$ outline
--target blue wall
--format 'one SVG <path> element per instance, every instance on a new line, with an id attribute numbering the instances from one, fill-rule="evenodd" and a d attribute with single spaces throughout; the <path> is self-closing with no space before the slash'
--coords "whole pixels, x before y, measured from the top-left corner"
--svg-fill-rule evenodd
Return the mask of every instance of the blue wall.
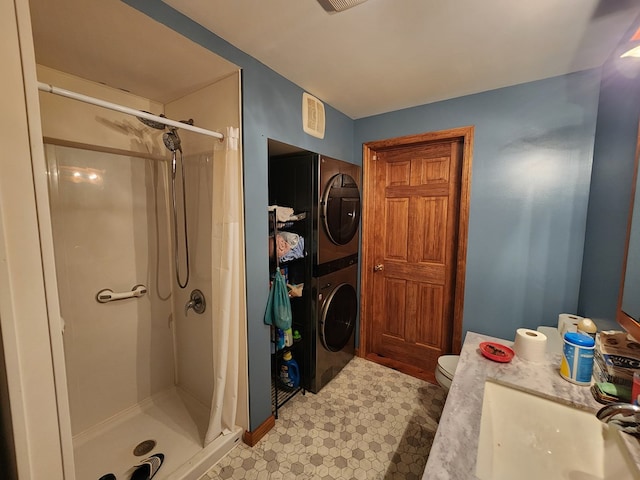
<path id="1" fill-rule="evenodd" d="M 325 138 L 321 140 L 305 134 L 302 129 L 302 89 L 220 38 L 158 0 L 125 0 L 128 4 L 242 68 L 243 114 L 243 137 L 247 286 L 250 430 L 254 430 L 271 415 L 269 329 L 262 323 L 267 299 L 269 278 L 267 242 L 268 232 L 266 209 L 268 202 L 267 165 L 268 156 L 267 143 L 269 138 L 308 150 L 352 162 L 354 124 L 351 119 L 325 104 L 326 126 Z"/>
<path id="2" fill-rule="evenodd" d="M 582 258 L 600 77 L 598 71 L 594 70 L 539 81 L 375 116 L 356 121 L 354 158 L 359 158 L 363 142 L 474 124 L 475 130 L 463 329 L 513 339 L 517 328 L 556 325 L 559 312 L 577 312 Z"/>
<path id="3" fill-rule="evenodd" d="M 267 142 L 269 138 L 334 157 L 361 164 L 362 142 L 475 124 L 469 240 L 463 328 L 510 339 L 517 328 L 556 323 L 559 312 L 577 312 L 600 77 L 599 70 L 583 72 L 478 94 L 353 121 L 327 105 L 327 132 L 324 141 L 303 134 L 301 127 L 301 89 L 295 85 L 158 0 L 125 0 L 129 4 L 243 68 L 243 135 L 245 187 L 248 325 L 249 342 L 250 429 L 254 431 L 270 414 L 270 371 L 268 330 L 263 324 L 263 314 L 266 303 L 268 274 L 265 207 L 267 203 Z"/>
<path id="4" fill-rule="evenodd" d="M 624 249 L 626 244 L 627 226 L 632 188 L 632 179 L 635 163 L 635 153 L 640 113 L 640 76 L 638 70 L 622 73 L 618 68 L 621 59 L 613 59 L 604 66 L 598 112 L 587 226 L 578 314 L 592 318 L 601 329 L 619 328 L 615 322 L 618 294 L 621 280 Z"/>

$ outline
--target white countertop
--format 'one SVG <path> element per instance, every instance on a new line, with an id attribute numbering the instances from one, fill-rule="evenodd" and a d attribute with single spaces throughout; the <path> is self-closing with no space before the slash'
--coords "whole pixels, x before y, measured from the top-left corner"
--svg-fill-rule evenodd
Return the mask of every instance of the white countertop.
<path id="1" fill-rule="evenodd" d="M 480 353 L 479 344 L 484 341 L 491 341 L 511 346 L 513 342 L 471 332 L 467 332 L 454 378 L 445 404 L 423 476 L 423 480 L 463 480 L 476 479 L 476 462 L 485 380 L 489 378 L 513 385 L 541 396 L 563 401 L 573 406 L 591 411 L 595 414 L 602 406 L 592 396 L 589 387 L 576 385 L 565 380 L 559 374 L 561 355 L 547 353 L 544 363 L 531 363 L 515 357 L 510 363 L 497 363 L 486 358 Z"/>

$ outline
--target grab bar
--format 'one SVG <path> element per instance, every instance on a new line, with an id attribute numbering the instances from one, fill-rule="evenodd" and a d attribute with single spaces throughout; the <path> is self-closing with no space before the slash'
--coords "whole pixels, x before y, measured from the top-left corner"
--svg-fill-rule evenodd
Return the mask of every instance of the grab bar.
<path id="1" fill-rule="evenodd" d="M 147 292 L 147 288 L 143 285 L 139 284 L 139 285 L 134 286 L 132 290 L 128 292 L 115 293 L 110 289 L 104 289 L 98 292 L 96 296 L 96 300 L 100 303 L 107 303 L 113 301 L 131 298 L 136 297 L 140 297 L 144 296 Z"/>

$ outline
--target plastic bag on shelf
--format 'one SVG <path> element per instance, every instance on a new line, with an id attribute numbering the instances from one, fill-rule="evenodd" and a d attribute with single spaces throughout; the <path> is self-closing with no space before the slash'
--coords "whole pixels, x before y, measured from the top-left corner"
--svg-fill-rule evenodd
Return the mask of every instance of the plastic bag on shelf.
<path id="1" fill-rule="evenodd" d="M 292 317 L 291 306 L 286 282 L 279 268 L 277 268 L 274 277 L 269 294 L 264 320 L 265 324 L 272 325 L 283 330 L 291 329 L 292 323 Z"/>

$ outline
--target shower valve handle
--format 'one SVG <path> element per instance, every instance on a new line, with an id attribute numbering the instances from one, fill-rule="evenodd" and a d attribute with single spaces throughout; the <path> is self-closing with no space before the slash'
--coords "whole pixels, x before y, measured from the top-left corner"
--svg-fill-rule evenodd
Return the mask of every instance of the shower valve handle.
<path id="1" fill-rule="evenodd" d="M 206 309 L 206 303 L 204 295 L 200 290 L 194 289 L 191 293 L 190 297 L 190 301 L 185 305 L 185 315 L 186 317 L 189 309 L 194 309 L 195 313 L 202 314 Z"/>

